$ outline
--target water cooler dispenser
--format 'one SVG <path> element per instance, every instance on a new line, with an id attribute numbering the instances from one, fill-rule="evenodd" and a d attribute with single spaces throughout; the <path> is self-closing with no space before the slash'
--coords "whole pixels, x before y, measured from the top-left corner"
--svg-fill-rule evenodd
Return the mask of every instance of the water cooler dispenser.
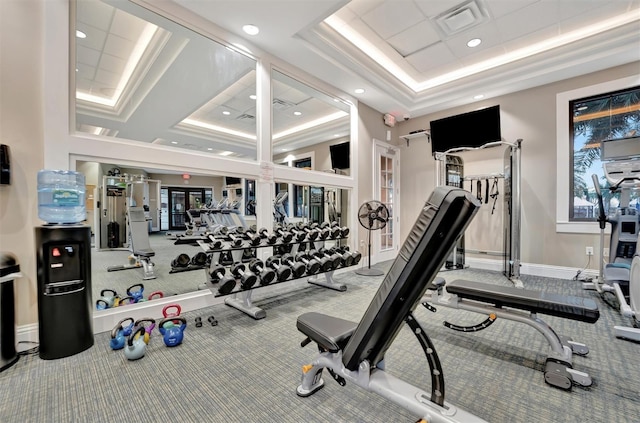
<path id="1" fill-rule="evenodd" d="M 91 230 L 89 226 L 79 224 L 73 225 L 53 225 L 40 226 L 35 228 L 37 256 L 37 274 L 39 333 L 39 354 L 42 359 L 55 359 L 77 354 L 91 347 L 94 342 L 92 323 L 91 284 L 91 254 L 90 245 Z"/>

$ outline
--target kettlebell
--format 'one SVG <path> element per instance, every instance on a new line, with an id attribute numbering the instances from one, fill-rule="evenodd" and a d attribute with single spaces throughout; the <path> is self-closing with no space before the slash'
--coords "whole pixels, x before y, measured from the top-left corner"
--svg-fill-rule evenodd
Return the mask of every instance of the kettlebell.
<path id="1" fill-rule="evenodd" d="M 176 304 L 167 304 L 162 310 L 163 315 L 165 318 L 179 316 L 181 312 L 181 308 L 180 305 Z"/>
<path id="2" fill-rule="evenodd" d="M 150 336 L 152 332 L 156 325 L 156 323 L 155 319 L 151 318 L 141 318 L 136 321 L 135 322 L 135 326 L 141 326 L 145 327 L 145 329 L 146 333 Z M 145 326 L 144 323 L 148 323 L 149 324 Z"/>
<path id="3" fill-rule="evenodd" d="M 156 298 L 163 298 L 164 296 L 164 294 L 160 291 L 155 291 L 150 294 L 149 295 L 147 299 L 150 300 L 152 300 Z"/>
<path id="4" fill-rule="evenodd" d="M 181 344 L 184 337 L 184 330 L 186 329 L 187 323 L 186 318 L 181 316 L 175 316 L 163 319 L 159 322 L 158 327 L 160 332 L 163 336 L 163 341 L 167 347 L 173 347 Z M 180 324 L 175 323 L 180 321 Z"/>
<path id="5" fill-rule="evenodd" d="M 128 296 L 121 298 L 117 298 L 117 299 L 114 303 L 114 307 L 123 306 L 128 305 L 136 303 L 135 302 L 134 298 L 130 296 Z"/>
<path id="6" fill-rule="evenodd" d="M 104 289 L 100 292 L 101 298 L 96 301 L 96 306 L 98 310 L 110 308 L 115 306 L 115 302 L 119 299 L 117 292 L 111 289 Z"/>
<path id="7" fill-rule="evenodd" d="M 110 347 L 114 350 L 119 350 L 123 348 L 126 342 L 126 337 L 130 335 L 134 324 L 133 319 L 129 317 L 122 320 L 115 325 L 111 332 Z M 132 322 L 127 325 L 124 323 L 128 321 Z"/>
<path id="8" fill-rule="evenodd" d="M 129 336 L 126 344 L 124 348 L 124 354 L 127 359 L 132 361 L 137 360 L 145 356 L 146 351 L 146 347 L 149 340 L 149 335 L 147 334 L 144 326 L 137 326 Z"/>
<path id="9" fill-rule="evenodd" d="M 133 298 L 133 303 L 137 303 L 141 301 L 145 301 L 144 292 L 144 286 L 142 283 L 138 283 L 131 286 L 126 290 L 127 295 Z M 136 288 L 138 289 L 133 289 Z"/>

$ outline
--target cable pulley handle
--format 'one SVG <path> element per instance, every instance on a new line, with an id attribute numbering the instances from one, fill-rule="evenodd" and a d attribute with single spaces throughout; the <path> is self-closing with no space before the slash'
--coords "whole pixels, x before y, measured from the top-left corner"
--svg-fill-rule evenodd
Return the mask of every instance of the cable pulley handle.
<path id="1" fill-rule="evenodd" d="M 596 193 L 598 201 L 599 214 L 598 219 L 600 229 L 605 229 L 607 219 L 605 214 L 603 198 L 600 187 L 598 177 L 596 174 L 592 174 L 592 179 Z"/>

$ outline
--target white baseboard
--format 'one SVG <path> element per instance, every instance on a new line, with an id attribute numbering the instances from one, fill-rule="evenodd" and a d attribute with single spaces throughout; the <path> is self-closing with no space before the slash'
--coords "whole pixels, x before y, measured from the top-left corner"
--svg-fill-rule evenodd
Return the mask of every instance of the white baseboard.
<path id="1" fill-rule="evenodd" d="M 588 277 L 592 278 L 598 276 L 598 270 L 592 269 L 582 269 L 560 266 L 526 263 L 522 263 L 520 273 L 527 275 L 553 278 L 571 280 L 575 277 L 579 270 L 582 270 L 581 277 Z M 503 271 L 503 260 L 499 260 L 479 258 L 466 257 L 464 262 L 472 268 L 476 268 L 486 270 L 499 271 Z"/>

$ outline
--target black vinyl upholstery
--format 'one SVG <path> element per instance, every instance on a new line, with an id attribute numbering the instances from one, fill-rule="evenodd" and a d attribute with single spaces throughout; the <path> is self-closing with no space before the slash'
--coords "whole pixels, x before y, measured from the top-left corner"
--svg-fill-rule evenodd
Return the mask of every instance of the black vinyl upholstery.
<path id="1" fill-rule="evenodd" d="M 459 297 L 491 304 L 499 308 L 506 307 L 515 308 L 535 313 L 539 313 L 591 323 L 597 322 L 599 315 L 599 310 L 594 300 L 587 298 L 542 292 L 479 282 L 462 280 L 456 280 L 446 285 L 446 291 Z"/>
<path id="2" fill-rule="evenodd" d="M 375 365 L 383 358 L 386 351 L 393 341 L 406 318 L 415 307 L 427 289 L 427 284 L 432 281 L 444 263 L 456 241 L 462 234 L 476 213 L 480 205 L 477 199 L 466 191 L 450 187 L 438 187 L 431 195 L 369 306 L 363 317 L 343 350 L 343 363 L 348 370 L 355 370 L 363 360 L 368 360 L 371 365 Z"/>

